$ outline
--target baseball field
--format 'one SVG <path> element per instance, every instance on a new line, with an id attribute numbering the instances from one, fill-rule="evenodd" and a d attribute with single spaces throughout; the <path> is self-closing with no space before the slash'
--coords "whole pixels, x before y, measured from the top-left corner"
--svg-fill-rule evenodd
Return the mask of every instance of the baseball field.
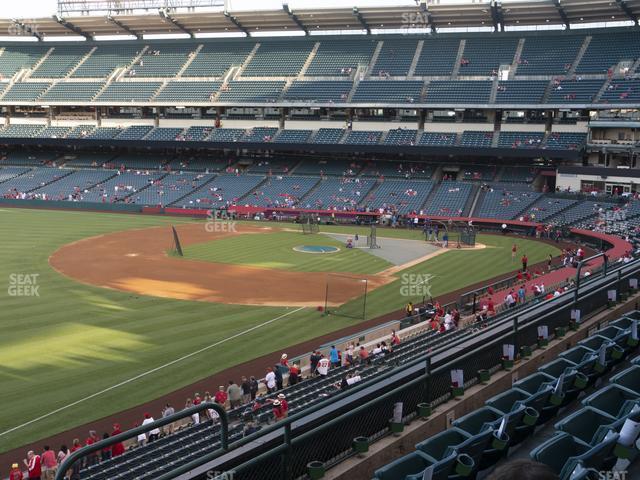
<path id="1" fill-rule="evenodd" d="M 362 304 L 361 290 L 353 278 L 368 282 L 366 313 L 367 320 L 400 309 L 409 300 L 420 300 L 400 295 L 403 274 L 411 273 L 431 276 L 430 294 L 435 298 L 514 270 L 519 266 L 511 257 L 513 238 L 480 234 L 476 240 L 486 248 L 447 251 L 438 255 L 429 254 L 404 264 L 363 249 L 347 249 L 338 234 L 367 235 L 367 227 L 322 226 L 320 234 L 304 235 L 293 225 L 268 222 L 241 222 L 211 233 L 203 221 L 156 216 L 13 209 L 1 209 L 2 238 L 0 242 L 0 406 L 0 453 L 152 400 L 218 372 L 247 361 L 338 330 L 363 320 L 334 315 L 323 316 L 316 310 L 324 301 L 328 271 L 353 277 L 331 301 L 345 306 Z M 526 253 L 532 265 L 560 252 L 552 245 L 518 238 L 519 252 Z M 378 229 L 378 239 L 423 241 L 421 231 Z M 336 247 L 336 253 L 318 254 L 295 251 L 298 246 Z M 176 225 L 185 256 L 175 255 L 170 225 Z"/>

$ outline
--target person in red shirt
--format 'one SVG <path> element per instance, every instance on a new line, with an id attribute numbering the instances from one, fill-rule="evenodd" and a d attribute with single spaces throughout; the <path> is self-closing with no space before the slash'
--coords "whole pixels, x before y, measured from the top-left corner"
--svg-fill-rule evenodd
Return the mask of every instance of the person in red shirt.
<path id="1" fill-rule="evenodd" d="M 440 324 L 439 317 L 437 314 L 433 316 L 430 322 L 430 326 L 431 330 L 436 331 L 438 331 L 440 327 Z"/>
<path id="2" fill-rule="evenodd" d="M 11 469 L 9 473 L 9 480 L 23 480 L 23 475 L 19 467 L 18 463 L 13 463 Z"/>
<path id="3" fill-rule="evenodd" d="M 518 281 L 522 281 L 523 277 L 522 272 L 520 271 L 518 271 L 516 277 Z"/>
<path id="4" fill-rule="evenodd" d="M 392 330 L 391 342 L 390 342 L 392 346 L 395 346 L 400 344 L 401 342 L 399 337 L 394 330 L 393 332 Z"/>
<path id="5" fill-rule="evenodd" d="M 524 254 L 521 259 L 522 267 L 522 271 L 525 272 L 527 271 L 528 259 L 528 257 Z"/>
<path id="6" fill-rule="evenodd" d="M 223 406 L 226 404 L 227 400 L 228 397 L 226 392 L 224 386 L 219 386 L 219 391 L 215 394 L 214 399 L 215 402 Z"/>
<path id="7" fill-rule="evenodd" d="M 360 362 L 363 363 L 366 361 L 368 361 L 368 356 L 369 356 L 368 352 L 363 345 L 362 347 L 361 345 L 359 352 L 359 354 Z"/>
<path id="8" fill-rule="evenodd" d="M 42 474 L 44 480 L 53 480 L 57 469 L 57 463 L 56 454 L 52 451 L 48 445 L 44 445 L 44 451 L 41 456 Z"/>
<path id="9" fill-rule="evenodd" d="M 28 471 L 28 480 L 41 480 L 42 471 L 41 462 L 41 456 L 37 455 L 32 451 L 27 452 L 27 459 L 24 459 L 23 461 Z"/>
<path id="10" fill-rule="evenodd" d="M 512 261 L 514 261 L 516 257 L 517 249 L 517 245 L 514 243 L 512 247 Z"/>
<path id="11" fill-rule="evenodd" d="M 299 366 L 295 363 L 289 367 L 289 386 L 292 386 L 298 383 L 299 380 L 300 370 Z"/>
<path id="12" fill-rule="evenodd" d="M 124 454 L 125 450 L 124 444 L 121 441 L 111 446 L 111 453 L 112 457 L 115 457 Z M 122 432 L 119 424 L 113 424 L 113 429 L 111 435 L 112 437 L 121 434 Z"/>
<path id="13" fill-rule="evenodd" d="M 88 437 L 86 438 L 85 443 L 86 446 L 90 446 L 99 441 L 99 438 L 94 430 L 91 430 Z M 93 452 L 95 453 L 88 454 L 86 458 L 86 465 L 89 466 L 96 464 L 98 461 L 98 452 Z"/>
<path id="14" fill-rule="evenodd" d="M 280 361 L 280 365 L 287 367 L 289 366 L 288 361 L 288 356 L 285 352 L 284 354 L 282 354 Z"/>
<path id="15" fill-rule="evenodd" d="M 285 415 L 282 409 L 281 402 L 278 400 L 274 400 L 273 405 L 272 412 L 274 416 L 276 421 L 278 421 L 282 420 L 285 416 Z"/>
<path id="16" fill-rule="evenodd" d="M 282 417 L 285 418 L 288 416 L 288 404 L 286 400 L 286 396 L 282 393 L 278 395 L 278 399 L 280 402 L 280 408 L 282 412 Z"/>

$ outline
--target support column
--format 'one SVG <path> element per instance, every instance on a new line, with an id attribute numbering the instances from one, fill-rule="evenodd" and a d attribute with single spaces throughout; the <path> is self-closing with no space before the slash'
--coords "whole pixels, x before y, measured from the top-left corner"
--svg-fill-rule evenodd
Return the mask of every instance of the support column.
<path id="1" fill-rule="evenodd" d="M 279 127 L 280 129 L 284 129 L 285 127 L 286 117 L 288 113 L 288 108 L 281 108 L 280 111 L 279 123 Z"/>
<path id="2" fill-rule="evenodd" d="M 101 127 L 102 117 L 102 107 L 96 107 L 95 112 L 96 127 Z"/>
<path id="3" fill-rule="evenodd" d="M 545 132 L 549 134 L 552 130 L 553 123 L 554 119 L 554 111 L 552 110 L 546 110 L 547 116 L 545 124 Z"/>
<path id="4" fill-rule="evenodd" d="M 160 117 L 160 108 L 156 108 L 153 116 L 154 122 L 154 127 L 157 128 L 159 127 Z"/>
<path id="5" fill-rule="evenodd" d="M 426 114 L 426 110 L 424 109 L 419 109 L 418 112 L 418 130 L 422 131 L 424 129 Z"/>
<path id="6" fill-rule="evenodd" d="M 47 121 L 47 127 L 50 127 L 54 118 L 55 114 L 55 108 L 57 107 L 51 106 L 50 106 L 48 110 Z"/>
<path id="7" fill-rule="evenodd" d="M 14 112 L 14 107 L 12 106 L 8 106 L 6 111 L 5 118 L 5 126 L 9 126 L 11 123 L 11 117 Z"/>

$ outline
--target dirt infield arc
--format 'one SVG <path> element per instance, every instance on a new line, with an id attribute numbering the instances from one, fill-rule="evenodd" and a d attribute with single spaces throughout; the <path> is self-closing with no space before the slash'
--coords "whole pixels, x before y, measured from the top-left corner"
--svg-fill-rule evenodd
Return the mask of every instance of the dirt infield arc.
<path id="1" fill-rule="evenodd" d="M 139 294 L 178 299 L 249 305 L 272 306 L 317 306 L 323 304 L 326 285 L 326 272 L 297 272 L 248 266 L 198 261 L 169 256 L 167 252 L 173 247 L 172 227 L 156 227 L 145 229 L 123 231 L 85 239 L 60 247 L 49 259 L 50 265 L 60 273 L 80 282 Z M 260 234 L 280 230 L 270 227 L 243 227 L 241 232 L 209 232 L 201 223 L 176 226 L 182 246 L 211 241 L 236 235 Z M 334 299 L 334 303 L 341 304 L 361 294 L 362 289 L 351 280 L 336 278 L 338 295 Z M 367 279 L 372 290 L 392 281 L 393 277 L 381 275 L 349 275 L 353 277 Z"/>

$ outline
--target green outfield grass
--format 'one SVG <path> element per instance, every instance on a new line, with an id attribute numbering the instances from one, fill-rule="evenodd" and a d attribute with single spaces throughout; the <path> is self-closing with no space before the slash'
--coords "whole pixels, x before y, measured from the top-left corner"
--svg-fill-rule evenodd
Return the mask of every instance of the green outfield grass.
<path id="1" fill-rule="evenodd" d="M 10 209 L 0 209 L 0 224 L 4 227 L 0 251 L 0 404 L 0 451 L 5 451 L 151 400 L 221 370 L 273 351 L 284 351 L 287 346 L 331 332 L 356 322 L 339 316 L 321 318 L 311 309 L 235 306 L 140 296 L 79 284 L 56 273 L 48 264 L 48 257 L 60 246 L 87 237 L 122 230 L 193 221 L 165 217 Z M 435 296 L 513 270 L 518 266 L 510 261 L 511 239 L 483 235 L 478 240 L 493 247 L 484 250 L 447 253 L 415 267 L 410 272 L 434 274 L 431 293 Z M 367 306 L 368 316 L 372 317 L 399 309 L 406 301 L 399 293 L 402 280 L 400 275 L 397 281 L 369 294 Z M 283 315 L 288 315 L 269 325 L 183 360 L 132 382 L 127 380 Z M 10 286 L 22 275 L 36 274 L 37 296 L 10 296 Z M 531 264 L 544 259 L 549 252 L 557 253 L 553 247 L 520 239 L 520 250 L 528 254 Z M 379 230 L 378 234 L 411 238 L 419 234 L 408 230 Z M 64 410 L 10 433 L 5 432 L 58 409 Z M 352 227 L 332 227 L 328 230 L 345 233 L 356 232 Z M 272 260 L 271 250 L 278 246 L 263 244 L 263 254 Z M 101 392 L 121 382 L 128 382 L 116 389 Z M 372 270 L 382 268 L 372 257 Z M 300 243 L 310 243 L 309 239 L 300 235 Z M 351 268 L 364 268 L 359 260 Z M 294 268 L 305 269 L 294 262 Z"/>
<path id="2" fill-rule="evenodd" d="M 184 257 L 222 263 L 239 264 L 296 271 L 327 271 L 369 274 L 376 273 L 390 266 L 390 263 L 378 257 L 373 256 L 360 249 L 346 249 L 343 242 L 339 242 L 325 235 L 317 234 L 304 235 L 294 232 L 283 231 L 260 234 L 251 234 L 225 238 L 211 242 L 196 244 L 183 248 Z M 302 245 L 322 245 L 339 247 L 340 251 L 329 254 L 312 254 L 294 251 L 294 247 Z"/>

